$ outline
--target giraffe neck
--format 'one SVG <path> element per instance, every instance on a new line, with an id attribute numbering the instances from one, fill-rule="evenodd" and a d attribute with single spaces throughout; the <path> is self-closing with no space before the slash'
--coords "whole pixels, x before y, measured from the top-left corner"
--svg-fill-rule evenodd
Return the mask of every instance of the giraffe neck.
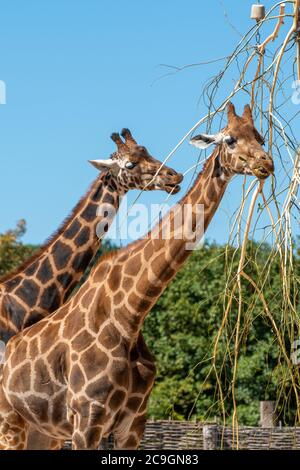
<path id="1" fill-rule="evenodd" d="M 14 273 L 1 280 L 2 294 L 2 307 L 0 311 L 0 339 L 4 337 L 5 340 L 25 327 L 36 322 L 43 317 L 51 313 L 61 306 L 66 300 L 80 279 L 93 257 L 99 249 L 100 241 L 96 232 L 99 222 L 105 233 L 113 219 L 105 212 L 96 212 L 105 204 L 109 204 L 117 211 L 120 201 L 120 195 L 125 195 L 125 190 L 119 187 L 116 181 L 108 172 L 103 172 L 95 181 L 88 192 L 75 208 L 72 214 L 65 222 L 62 227 L 42 249 Z"/>
<path id="2" fill-rule="evenodd" d="M 183 235 L 178 240 L 178 233 L 174 229 L 174 219 L 186 204 L 192 209 L 192 225 L 196 224 L 196 205 L 203 205 L 203 231 L 205 232 L 220 203 L 230 179 L 230 174 L 220 166 L 220 154 L 216 151 L 210 158 L 191 189 L 176 207 L 148 235 L 145 239 L 140 240 L 108 259 L 110 266 L 110 273 L 107 283 L 106 289 L 112 291 L 108 294 L 112 303 L 120 304 L 122 293 L 124 298 L 122 306 L 113 310 L 114 321 L 121 326 L 129 338 L 135 338 L 139 331 L 146 316 L 176 274 L 192 252 L 188 246 L 192 239 L 187 240 Z M 99 273 L 103 269 L 107 261 L 103 260 L 94 271 L 94 280 L 100 279 Z M 160 236 L 171 219 L 171 233 L 167 239 Z M 184 215 L 181 222 L 184 223 Z"/>

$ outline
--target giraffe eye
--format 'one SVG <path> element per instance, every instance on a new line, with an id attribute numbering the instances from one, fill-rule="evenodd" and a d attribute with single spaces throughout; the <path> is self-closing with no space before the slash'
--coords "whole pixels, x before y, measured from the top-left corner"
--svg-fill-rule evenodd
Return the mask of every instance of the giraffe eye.
<path id="1" fill-rule="evenodd" d="M 225 140 L 227 145 L 231 147 L 235 145 L 237 143 L 237 139 L 231 136 L 227 136 Z"/>
<path id="2" fill-rule="evenodd" d="M 133 169 L 137 164 L 138 163 L 131 162 L 127 162 L 125 165 L 126 168 L 129 169 Z"/>

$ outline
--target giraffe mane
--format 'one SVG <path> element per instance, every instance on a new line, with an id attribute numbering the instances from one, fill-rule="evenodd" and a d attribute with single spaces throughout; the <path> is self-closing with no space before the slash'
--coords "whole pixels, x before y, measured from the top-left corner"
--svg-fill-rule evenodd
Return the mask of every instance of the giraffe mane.
<path id="1" fill-rule="evenodd" d="M 44 251 L 48 249 L 51 244 L 56 241 L 65 230 L 71 221 L 75 216 L 82 208 L 84 204 L 85 200 L 87 196 L 92 190 L 94 186 L 99 180 L 99 176 L 98 177 L 90 186 L 87 192 L 84 194 L 68 216 L 62 222 L 57 230 L 49 237 L 46 240 L 41 247 L 36 250 L 29 258 L 24 261 L 16 268 L 0 277 L 0 284 L 1 284 L 16 276 L 22 271 L 23 271 L 40 257 Z M 103 171 L 100 176 L 103 175 Z"/>

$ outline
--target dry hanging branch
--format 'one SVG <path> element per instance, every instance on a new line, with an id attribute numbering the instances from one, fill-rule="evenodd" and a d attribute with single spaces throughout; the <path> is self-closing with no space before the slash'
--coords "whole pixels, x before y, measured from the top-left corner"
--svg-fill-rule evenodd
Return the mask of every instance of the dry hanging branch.
<path id="1" fill-rule="evenodd" d="M 262 43 L 257 46 L 258 47 L 258 51 L 260 54 L 264 54 L 265 52 L 266 47 L 269 42 L 273 41 L 278 38 L 279 31 L 281 27 L 284 23 L 285 11 L 285 3 L 282 3 L 280 6 L 279 16 L 278 21 L 272 34 L 269 35 Z"/>
<path id="2" fill-rule="evenodd" d="M 215 415 L 217 409 L 221 412 L 224 425 L 231 421 L 233 428 L 233 439 L 236 449 L 239 445 L 239 411 L 236 391 L 238 386 L 241 343 L 246 344 L 251 328 L 257 320 L 254 307 L 259 301 L 262 307 L 259 317 L 270 325 L 273 332 L 278 364 L 276 368 L 277 404 L 283 415 L 291 399 L 295 403 L 294 424 L 300 423 L 300 373 L 291 363 L 289 347 L 300 337 L 299 301 L 300 295 L 299 277 L 295 271 L 295 251 L 294 247 L 295 231 L 292 220 L 299 220 L 300 204 L 298 198 L 300 175 L 299 143 L 293 132 L 293 123 L 300 111 L 290 116 L 289 102 L 292 98 L 293 89 L 288 87 L 288 81 L 300 80 L 299 0 L 275 3 L 262 20 L 249 30 L 241 39 L 232 53 L 227 58 L 221 71 L 205 85 L 201 100 L 207 107 L 207 112 L 186 134 L 165 159 L 166 162 L 199 125 L 209 131 L 212 126 L 222 128 L 222 113 L 228 101 L 238 95 L 249 97 L 253 110 L 268 141 L 269 150 L 273 155 L 276 167 L 276 176 L 268 186 L 256 188 L 249 202 L 254 184 L 250 183 L 248 189 L 244 183 L 242 199 L 231 222 L 231 231 L 225 253 L 226 263 L 225 287 L 222 295 L 223 315 L 212 346 L 212 363 L 205 382 L 214 377 L 216 385 Z M 248 254 L 248 241 L 255 236 L 257 226 L 263 217 L 266 221 L 263 236 L 252 258 Z M 282 283 L 273 294 L 275 301 L 265 293 L 266 286 L 272 283 L 272 270 L 278 264 Z M 265 260 L 258 263 L 255 256 L 259 256 L 260 243 L 270 242 L 270 250 Z M 250 287 L 254 291 L 251 301 L 246 303 L 243 289 Z M 272 34 L 264 35 L 265 26 L 270 22 L 275 22 Z M 258 32 L 265 39 L 259 44 L 255 43 Z M 230 399 L 232 414 L 228 414 L 228 403 Z M 228 83 L 233 81 L 234 85 L 228 90 Z M 285 39 L 279 39 L 285 30 Z M 256 57 L 259 62 L 253 67 Z M 228 377 L 228 363 L 231 370 Z M 224 89 L 227 96 L 224 100 Z"/>

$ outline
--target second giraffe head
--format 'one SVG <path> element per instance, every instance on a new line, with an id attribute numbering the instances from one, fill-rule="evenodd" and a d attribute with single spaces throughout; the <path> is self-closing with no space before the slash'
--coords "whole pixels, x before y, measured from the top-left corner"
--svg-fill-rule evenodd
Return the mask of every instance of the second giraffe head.
<path id="1" fill-rule="evenodd" d="M 121 136 L 117 133 L 113 133 L 111 137 L 117 146 L 117 151 L 111 155 L 110 159 L 104 160 L 94 160 L 90 161 L 98 170 L 108 170 L 116 180 L 119 186 L 121 186 L 125 191 L 130 189 L 151 190 L 163 190 L 169 193 L 175 194 L 180 190 L 180 186 L 183 176 L 154 158 L 150 155 L 145 147 L 138 145 L 128 129 L 122 129 Z"/>
<path id="2" fill-rule="evenodd" d="M 214 144 L 221 148 L 215 164 L 219 166 L 218 170 L 231 176 L 235 174 L 253 175 L 262 180 L 265 179 L 274 172 L 274 165 L 272 157 L 263 149 L 264 139 L 260 134 L 255 127 L 251 109 L 249 105 L 246 105 L 242 116 L 237 115 L 233 103 L 228 103 L 228 120 L 226 128 L 217 134 L 213 135 L 201 134 L 193 137 L 189 143 L 201 149 L 205 149 Z"/>

